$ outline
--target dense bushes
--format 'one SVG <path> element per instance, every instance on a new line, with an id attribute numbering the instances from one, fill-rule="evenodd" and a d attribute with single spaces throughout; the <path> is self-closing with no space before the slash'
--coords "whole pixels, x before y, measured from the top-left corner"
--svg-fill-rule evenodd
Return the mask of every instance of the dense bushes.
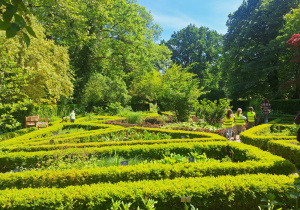
<path id="1" fill-rule="evenodd" d="M 170 180 L 128 182 L 121 182 L 114 184 L 97 184 L 77 186 L 72 186 L 64 188 L 41 188 L 37 189 L 27 188 L 19 190 L 13 189 L 0 191 L 0 204 L 2 208 L 27 209 L 110 209 L 112 205 L 112 199 L 133 203 L 132 208 L 136 208 L 138 205 L 142 207 L 142 199 L 153 199 L 157 202 L 156 209 L 183 209 L 184 205 L 181 201 L 182 196 L 192 196 L 191 204 L 200 209 L 212 209 L 249 210 L 256 209 L 261 202 L 261 199 L 266 197 L 267 193 L 273 193 L 279 202 L 285 203 L 285 209 L 289 209 L 291 202 L 280 194 L 289 190 L 288 184 L 293 183 L 293 177 L 261 174 L 257 175 L 246 175 L 197 178 L 182 178 Z"/>
<path id="2" fill-rule="evenodd" d="M 89 148 L 81 149 L 71 148 L 63 150 L 52 151 L 34 152 L 26 153 L 28 152 L 23 152 L 9 153 L 0 155 L 0 161 L 1 171 L 4 172 L 12 170 L 20 166 L 27 168 L 32 168 L 38 166 L 40 166 L 50 159 L 77 159 L 83 157 L 88 157 L 105 158 L 114 156 L 116 154 L 125 158 L 137 157 L 141 159 L 150 160 L 155 160 L 162 159 L 164 154 L 174 153 L 184 155 L 196 151 L 200 154 L 205 153 L 209 158 L 221 159 L 227 156 L 232 156 L 232 161 L 244 161 L 248 160 L 267 161 L 272 162 L 272 160 L 276 160 L 279 168 L 278 168 L 271 173 L 289 173 L 294 170 L 294 166 L 289 162 L 271 155 L 251 146 L 238 144 L 239 143 L 215 142 L 208 142 L 204 143 L 194 142 L 188 143 L 178 143 L 147 145 L 121 146 L 123 147 L 116 146 L 97 148 Z M 284 168 L 280 169 L 279 165 Z"/>
<path id="3" fill-rule="evenodd" d="M 271 124 L 265 124 L 257 126 L 256 126 L 240 134 L 241 141 L 246 144 L 250 144 L 251 145 L 256 146 L 264 150 L 267 150 L 268 148 L 268 141 L 273 140 L 287 140 L 296 139 L 296 136 L 271 136 L 265 136 L 264 134 L 268 132 L 270 132 L 270 130 L 273 125 Z"/>
<path id="4" fill-rule="evenodd" d="M 257 173 L 283 174 L 288 175 L 295 172 L 295 166 L 282 158 L 275 156 L 251 146 L 234 143 L 209 143 L 208 145 L 202 144 L 195 144 L 191 147 L 175 145 L 169 152 L 186 153 L 194 150 L 201 151 L 219 158 L 223 155 L 229 156 L 235 162 L 222 162 L 218 161 L 214 162 L 180 163 L 174 165 L 157 163 L 145 163 L 133 166 L 115 166 L 98 168 L 84 169 L 81 170 L 73 169 L 61 171 L 31 171 L 9 174 L 0 174 L 0 189 L 10 188 L 39 187 L 65 187 L 69 185 L 79 185 L 96 183 L 101 182 L 109 182 L 114 183 L 122 181 L 135 181 L 143 179 L 147 180 L 172 179 L 179 177 L 197 177 L 208 176 L 235 175 L 247 173 L 252 174 Z M 147 157 L 151 157 L 153 152 L 158 154 L 154 158 L 163 157 L 149 146 L 148 148 L 140 151 L 140 156 Z M 127 156 L 133 156 L 129 153 L 136 153 L 127 149 Z M 87 155 L 94 152 L 86 151 L 82 155 Z M 75 156 L 75 152 L 65 154 Z M 161 148 L 157 147 L 156 148 L 161 153 Z M 119 150 L 117 154 L 124 153 Z M 133 147 L 132 150 L 138 149 Z M 98 153 L 96 150 L 94 154 Z M 24 161 L 29 161 L 25 159 Z"/>
<path id="5" fill-rule="evenodd" d="M 283 113 L 291 114 L 296 116 L 298 111 L 299 111 L 300 103 L 300 99 L 291 99 L 289 100 L 274 100 L 270 101 L 271 105 L 273 110 L 279 111 Z"/>
<path id="6" fill-rule="evenodd" d="M 8 140 L 9 139 L 24 135 L 25 134 L 35 131 L 39 130 L 38 129 L 37 127 L 32 127 L 28 128 L 17 130 L 13 132 L 11 132 L 5 133 L 0 135 L 0 141 Z"/>
<path id="7" fill-rule="evenodd" d="M 300 149 L 299 142 L 295 140 L 288 140 L 283 141 L 269 141 L 268 144 L 268 151 L 275 155 L 276 155 L 280 156 L 290 161 L 296 165 L 298 167 L 300 167 Z"/>

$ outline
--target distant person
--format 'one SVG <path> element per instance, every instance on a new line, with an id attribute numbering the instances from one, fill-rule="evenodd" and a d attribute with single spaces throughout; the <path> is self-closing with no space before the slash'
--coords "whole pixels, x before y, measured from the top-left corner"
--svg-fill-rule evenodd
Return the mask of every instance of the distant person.
<path id="1" fill-rule="evenodd" d="M 245 126 L 245 120 L 247 119 L 246 117 L 242 115 L 242 109 L 240 108 L 237 109 L 237 114 L 235 116 L 236 132 L 235 130 L 234 136 L 234 140 L 236 140 L 236 136 L 240 134 L 242 132 L 242 128 L 244 124 Z"/>
<path id="2" fill-rule="evenodd" d="M 298 125 L 300 124 L 300 110 L 294 120 L 294 123 Z M 300 127 L 297 132 L 297 140 L 300 144 Z"/>
<path id="3" fill-rule="evenodd" d="M 160 109 L 159 105 L 157 105 L 157 113 L 160 115 L 162 115 L 162 113 Z"/>
<path id="4" fill-rule="evenodd" d="M 265 98 L 262 104 L 261 103 L 260 109 L 261 109 L 264 116 L 264 123 L 268 123 L 268 121 L 269 115 L 271 111 L 271 106 L 268 100 L 266 99 Z"/>
<path id="5" fill-rule="evenodd" d="M 70 122 L 73 123 L 75 122 L 75 112 L 73 109 L 70 115 Z"/>
<path id="6" fill-rule="evenodd" d="M 234 121 L 234 117 L 233 112 L 231 109 L 227 109 L 225 117 L 223 122 L 223 126 L 226 128 L 226 138 L 229 140 L 231 140 L 232 134 L 232 130 Z"/>
<path id="7" fill-rule="evenodd" d="M 247 121 L 248 121 L 247 125 L 247 129 L 249 129 L 255 126 L 255 122 L 256 114 L 254 111 L 253 107 L 249 107 L 249 112 L 247 114 Z"/>

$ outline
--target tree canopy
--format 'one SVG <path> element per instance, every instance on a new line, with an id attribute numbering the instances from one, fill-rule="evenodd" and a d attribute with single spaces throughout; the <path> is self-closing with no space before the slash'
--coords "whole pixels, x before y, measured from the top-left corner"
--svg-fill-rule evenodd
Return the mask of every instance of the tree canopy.
<path id="1" fill-rule="evenodd" d="M 219 82 L 221 79 L 221 70 L 220 66 L 222 61 L 223 36 L 217 33 L 217 32 L 206 27 L 202 27 L 198 28 L 194 25 L 190 25 L 179 31 L 174 33 L 168 41 L 162 41 L 172 52 L 172 61 L 185 68 L 190 72 L 196 74 L 199 80 L 201 86 L 205 87 L 205 90 L 214 90 L 219 88 Z"/>
<path id="2" fill-rule="evenodd" d="M 276 38 L 280 35 L 280 31 L 285 22 L 284 15 L 290 12 L 290 8 L 294 8 L 299 4 L 299 0 L 288 0 L 284 1 L 278 0 L 248 0 L 243 2 L 241 6 L 232 14 L 230 14 L 227 23 L 228 31 L 225 35 L 224 44 L 224 61 L 223 65 L 224 73 L 224 77 L 227 78 L 227 85 L 230 96 L 234 99 L 242 98 L 265 97 L 278 97 L 278 92 L 281 81 L 280 80 L 281 68 L 282 70 L 281 54 L 285 52 L 286 46 L 276 43 Z"/>

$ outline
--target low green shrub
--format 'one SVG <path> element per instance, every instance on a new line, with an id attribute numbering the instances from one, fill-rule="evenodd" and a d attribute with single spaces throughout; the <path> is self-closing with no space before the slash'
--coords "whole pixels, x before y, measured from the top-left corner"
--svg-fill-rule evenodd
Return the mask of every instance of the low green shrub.
<path id="1" fill-rule="evenodd" d="M 181 202 L 181 197 L 189 196 L 192 197 L 191 204 L 198 209 L 211 209 L 250 210 L 257 209 L 263 197 L 264 199 L 268 193 L 272 193 L 277 197 L 279 202 L 285 203 L 285 210 L 292 206 L 291 201 L 280 195 L 291 188 L 287 185 L 293 183 L 293 177 L 262 174 L 258 175 L 247 175 L 193 178 L 180 178 L 172 180 L 143 181 L 133 182 L 121 182 L 114 184 L 108 183 L 77 186 L 71 186 L 64 188 L 40 188 L 34 189 L 30 188 L 20 189 L 10 189 L 0 191 L 0 206 L 4 209 L 82 209 L 110 209 L 112 205 L 112 200 L 120 200 L 133 203 L 131 207 L 134 209 L 143 205 L 143 199 L 152 199 L 156 201 L 155 209 L 184 209 L 184 203 Z"/>
<path id="2" fill-rule="evenodd" d="M 121 129 L 123 127 L 104 124 L 96 124 L 92 122 L 87 122 L 83 123 L 69 123 L 57 124 L 53 126 L 32 132 L 19 137 L 14 138 L 3 141 L 1 143 L 2 146 L 19 145 L 34 142 L 34 145 L 40 144 L 36 142 L 43 142 L 41 141 L 48 142 L 49 144 L 49 140 L 54 139 L 62 138 L 61 139 L 65 138 L 69 135 L 69 138 L 75 138 L 77 135 L 77 138 L 83 135 L 89 136 L 96 132 L 105 132 L 105 130 L 114 129 L 116 130 Z M 57 133 L 59 133 L 59 131 L 64 129 L 68 129 L 69 128 L 84 128 L 91 131 L 79 132 L 75 135 L 76 134 L 66 134 L 57 136 Z"/>
<path id="3" fill-rule="evenodd" d="M 233 142 L 211 142 L 201 143 L 192 142 L 188 143 L 178 143 L 147 145 L 121 146 L 117 146 L 98 148 L 87 148 L 81 149 L 71 148 L 63 150 L 50 151 L 32 152 L 28 153 L 24 152 L 8 153 L 0 155 L 0 169 L 3 173 L 9 171 L 21 166 L 27 168 L 34 168 L 37 166 L 41 166 L 46 163 L 50 159 L 74 159 L 92 157 L 101 158 L 110 157 L 116 154 L 125 158 L 130 158 L 137 157 L 148 160 L 157 160 L 161 159 L 166 155 L 173 153 L 184 155 L 196 151 L 200 154 L 202 153 L 206 153 L 207 157 L 221 160 L 223 158 L 227 156 L 231 156 L 234 162 L 252 160 L 272 163 L 273 159 L 278 164 L 276 169 L 267 172 L 274 173 L 284 173 L 282 174 L 290 173 L 295 170 L 294 165 L 283 159 L 262 151 L 254 147 Z"/>
<path id="4" fill-rule="evenodd" d="M 32 146 L 37 144 L 32 143 L 17 145 L 12 146 L 2 147 L 2 151 L 11 152 L 17 152 L 24 151 L 29 152 L 40 151 L 44 151 L 57 150 L 71 148 L 78 148 L 97 147 L 116 146 L 120 146 L 125 145 L 123 146 L 136 145 L 144 145 L 159 144 L 176 143 L 197 142 L 201 142 L 222 141 L 228 141 L 223 137 L 219 137 L 221 138 L 202 138 L 186 139 L 188 138 L 182 139 L 176 139 L 152 140 L 148 140 L 146 141 L 142 140 L 128 141 L 106 142 L 99 142 L 77 143 L 61 143 L 65 140 L 54 141 L 54 143 L 49 145 L 42 145 Z M 46 142 L 49 143 L 49 141 Z"/>
<path id="5" fill-rule="evenodd" d="M 20 129 L 22 130 L 17 130 L 13 132 L 4 133 L 0 135 L 0 141 L 8 140 L 9 139 L 24 135 L 25 134 L 30 133 L 34 131 L 36 131 L 39 129 L 36 127 L 28 127 L 30 128 Z"/>
<path id="6" fill-rule="evenodd" d="M 96 147 L 124 145 L 147 144 L 163 143 L 182 142 L 189 142 L 222 141 L 226 141 L 225 138 L 215 134 L 210 133 L 200 132 L 173 130 L 162 129 L 152 128 L 142 128 L 138 127 L 130 128 L 126 128 L 115 126 L 105 125 L 99 124 L 98 126 L 106 126 L 106 129 L 99 130 L 95 130 L 84 132 L 80 132 L 72 134 L 66 134 L 58 136 L 46 137 L 42 138 L 23 140 L 22 142 L 19 138 L 16 142 L 13 139 L 9 141 L 3 142 L 2 147 L 2 151 L 12 151 L 10 152 L 19 151 L 35 151 L 59 149 L 74 147 L 82 148 L 83 147 Z M 120 140 L 112 142 L 109 140 L 106 142 L 100 139 L 104 137 L 110 138 L 121 135 L 128 130 L 134 130 L 142 133 L 146 131 L 152 135 L 165 134 L 169 135 L 173 138 L 169 140 L 144 140 L 142 135 L 141 136 L 141 140 L 125 141 Z M 71 124 L 71 125 L 76 127 L 76 125 Z M 96 143 L 89 143 L 91 142 L 98 142 Z M 49 143 L 53 140 L 52 144 Z"/>
<path id="7" fill-rule="evenodd" d="M 264 150 L 267 150 L 268 148 L 268 141 L 273 140 L 291 140 L 296 139 L 296 136 L 266 136 L 263 134 L 270 133 L 271 131 L 271 127 L 274 125 L 270 124 L 261 124 L 263 125 L 256 126 L 240 134 L 240 138 L 243 143 L 252 145 L 260 148 Z"/>
<path id="8" fill-rule="evenodd" d="M 126 117 L 127 118 L 127 122 L 131 124 L 136 124 L 140 125 L 141 124 L 143 120 L 142 116 L 143 116 L 141 112 L 129 112 Z"/>
<path id="9" fill-rule="evenodd" d="M 294 140 L 286 140 L 280 141 L 269 141 L 268 144 L 268 151 L 275 155 L 277 155 L 282 157 L 290 161 L 296 165 L 298 167 L 300 167 L 300 146 L 298 141 Z"/>
<path id="10" fill-rule="evenodd" d="M 212 125 L 217 124 L 221 121 L 222 118 L 224 118 L 226 111 L 225 111 L 228 107 L 230 105 L 230 101 L 226 99 L 220 99 L 218 102 L 217 100 L 213 101 L 207 100 L 205 99 L 200 101 L 199 109 L 199 113 L 198 114 L 200 118 L 205 120 L 208 123 Z"/>

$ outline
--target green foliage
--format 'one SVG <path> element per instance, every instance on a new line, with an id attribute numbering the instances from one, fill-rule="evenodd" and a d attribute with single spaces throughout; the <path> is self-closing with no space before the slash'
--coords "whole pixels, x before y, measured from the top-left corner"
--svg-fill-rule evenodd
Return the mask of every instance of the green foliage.
<path id="1" fill-rule="evenodd" d="M 112 204 L 111 199 L 123 201 L 125 203 L 133 203 L 131 207 L 144 206 L 142 198 L 152 199 L 156 201 L 155 207 L 158 209 L 166 209 L 171 207 L 173 209 L 183 209 L 184 205 L 180 201 L 180 197 L 188 195 L 193 197 L 191 204 L 195 207 L 201 209 L 218 209 L 221 205 L 223 209 L 246 209 L 244 210 L 256 209 L 261 199 L 265 197 L 266 192 L 274 194 L 280 203 L 285 200 L 287 208 L 291 206 L 291 201 L 286 201 L 286 199 L 280 197 L 280 193 L 288 191 L 289 187 L 285 184 L 293 184 L 293 178 L 286 176 L 260 174 L 258 175 L 246 175 L 193 178 L 182 178 L 171 180 L 162 180 L 152 181 L 148 180 L 133 182 L 120 182 L 115 184 L 105 183 L 77 186 L 71 186 L 64 188 L 26 188 L 18 190 L 14 189 L 8 189 L 0 191 L 0 205 L 4 208 L 17 208 L 22 209 L 26 208 L 45 209 L 57 208 L 74 209 L 86 209 L 91 208 L 110 209 Z M 31 201 L 34 195 L 34 202 Z"/>
<path id="2" fill-rule="evenodd" d="M 35 131 L 36 131 L 39 129 L 35 127 L 31 127 L 29 128 L 28 128 L 17 130 L 13 132 L 3 133 L 5 134 L 0 134 L 0 141 L 8 140 L 9 139 L 24 135 L 24 134 L 29 133 Z"/>
<path id="3" fill-rule="evenodd" d="M 26 95 L 37 104 L 55 104 L 59 101 L 61 97 L 70 97 L 73 92 L 73 86 L 72 82 L 73 76 L 69 64 L 69 58 L 67 48 L 55 45 L 53 41 L 45 39 L 44 28 L 33 18 L 32 26 L 36 32 L 37 38 L 33 40 L 28 48 L 24 48 L 22 43 L 20 43 L 19 35 L 17 35 L 12 39 L 6 39 L 2 33 L 0 33 L 0 41 L 2 44 L 0 48 L 3 57 L 0 65 L 1 69 L 5 69 L 9 66 L 14 68 L 19 67 L 19 71 L 14 73 L 24 78 L 17 83 L 18 85 L 22 85 L 22 87 L 15 97 L 20 96 L 20 94 Z M 21 101 L 25 97 L 19 97 Z M 12 77 L 11 77 L 12 80 L 16 80 Z"/>
<path id="4" fill-rule="evenodd" d="M 33 30 L 30 26 L 31 22 L 29 15 L 28 17 L 29 12 L 26 6 L 23 1 L 0 0 L 0 15 L 1 13 L 0 20 L 0 30 L 6 31 L 6 38 L 10 38 L 14 37 L 21 31 L 23 35 L 23 38 L 27 46 L 28 47 L 30 43 L 30 39 L 28 35 L 29 34 L 34 37 L 36 38 L 35 32 Z"/>
<path id="5" fill-rule="evenodd" d="M 187 121 L 189 118 L 191 109 L 197 106 L 198 102 L 198 97 L 203 94 L 199 88 L 198 87 L 198 80 L 193 78 L 194 74 L 189 73 L 185 70 L 181 69 L 178 65 L 174 65 L 167 70 L 162 76 L 163 85 L 159 97 L 159 101 L 162 106 L 168 108 L 168 110 L 175 112 L 176 118 L 180 121 Z"/>
<path id="6" fill-rule="evenodd" d="M 268 136 L 270 135 L 265 136 L 265 134 L 272 132 L 271 131 L 272 124 L 265 124 L 257 126 L 256 126 L 240 134 L 240 138 L 243 143 L 252 145 L 260 148 L 264 150 L 267 150 L 268 148 L 268 142 L 272 140 L 292 140 L 296 139 L 296 136 L 279 136 L 275 134 Z"/>
<path id="7" fill-rule="evenodd" d="M 143 117 L 142 112 L 129 112 L 126 117 L 127 118 L 127 122 L 131 124 L 138 124 L 138 125 L 142 124 L 143 120 Z"/>
<path id="8" fill-rule="evenodd" d="M 132 181 L 143 179 L 148 180 L 157 180 L 162 178 L 191 177 L 217 176 L 224 175 L 235 175 L 247 173 L 256 173 L 289 174 L 295 172 L 295 166 L 285 159 L 275 156 L 251 146 L 244 145 L 237 143 L 221 143 L 214 142 L 210 143 L 178 144 L 162 145 L 142 146 L 105 148 L 101 149 L 84 149 L 70 150 L 66 152 L 61 151 L 47 154 L 35 153 L 31 156 L 20 153 L 1 155 L 1 164 L 4 158 L 9 159 L 14 156 L 15 159 L 10 160 L 12 165 L 21 158 L 23 159 L 22 169 L 34 168 L 49 169 L 44 171 L 26 171 L 19 173 L 6 173 L 0 174 L 0 189 L 11 188 L 16 187 L 21 188 L 30 186 L 35 188 L 49 186 L 65 187 L 74 184 L 79 185 L 110 181 L 112 183 L 131 180 Z M 136 163 L 146 160 L 143 164 L 123 166 L 119 166 L 120 162 L 123 158 L 133 163 L 135 158 Z M 188 163 L 187 154 L 192 154 L 196 161 L 193 163 Z M 231 156 L 232 161 L 219 161 L 229 156 Z M 194 151 L 203 151 L 202 155 Z M 30 160 L 30 158 L 35 158 L 37 162 Z M 220 160 L 214 160 L 210 158 L 217 158 Z M 165 155 L 166 151 L 171 154 Z M 18 169 L 19 166 L 10 170 Z M 79 177 L 85 177 L 83 180 Z"/>
<path id="9" fill-rule="evenodd" d="M 44 6 L 31 8 L 31 12 L 42 22 L 48 27 L 46 32 L 47 36 L 54 40 L 57 44 L 68 47 L 72 65 L 76 71 L 75 100 L 79 103 L 82 99 L 86 85 L 94 74 L 100 74 L 113 80 L 119 80 L 126 83 L 126 89 L 129 90 L 131 82 L 143 75 L 147 72 L 151 72 L 158 69 L 164 69 L 168 61 L 170 53 L 165 46 L 159 45 L 154 42 L 159 36 L 161 29 L 158 25 L 153 23 L 153 18 L 146 8 L 141 6 L 134 1 L 119 0 L 113 1 L 108 0 L 100 1 L 67 1 L 61 0 L 55 1 L 35 0 L 31 0 L 32 5 L 44 5 Z M 96 104 L 95 106 L 101 106 Z"/>
<path id="10" fill-rule="evenodd" d="M 123 105 L 122 107 L 121 103 L 117 102 L 113 103 L 109 103 L 108 106 L 105 111 L 109 113 L 111 115 L 116 115 L 120 113 L 121 111 L 122 109 L 123 111 Z"/>
<path id="11" fill-rule="evenodd" d="M 229 106 L 230 105 L 230 101 L 226 99 L 219 99 L 219 101 L 212 101 L 204 99 L 200 101 L 199 107 L 196 107 L 200 110 L 199 117 L 203 119 L 210 124 L 215 125 L 213 124 L 218 124 L 225 115 L 226 114 L 226 110 Z"/>
<path id="12" fill-rule="evenodd" d="M 202 27 L 198 28 L 194 25 L 190 25 L 177 32 L 175 32 L 167 42 L 163 42 L 172 52 L 172 56 L 171 58 L 173 62 L 185 68 L 190 72 L 195 74 L 199 80 L 200 86 L 205 87 L 205 90 L 219 89 L 219 82 L 221 79 L 221 70 L 220 65 L 222 60 L 221 57 L 223 44 L 222 43 L 223 39 L 222 35 L 218 34 L 217 32 L 206 27 Z"/>
<path id="13" fill-rule="evenodd" d="M 295 140 L 273 140 L 268 142 L 268 152 L 269 150 L 272 154 L 280 156 L 290 161 L 296 165 L 298 167 L 300 166 L 299 162 L 300 152 L 300 148 L 299 143 Z"/>
<path id="14" fill-rule="evenodd" d="M 299 3 L 299 0 L 289 0 L 285 1 L 277 0 L 248 0 L 243 2 L 239 8 L 232 14 L 230 14 L 227 23 L 228 31 L 224 37 L 224 54 L 223 70 L 229 92 L 232 99 L 244 98 L 277 97 L 281 95 L 278 91 L 283 80 L 294 78 L 295 70 L 295 65 L 289 64 L 289 60 L 285 55 L 286 53 L 290 54 L 286 42 L 289 38 L 285 39 L 284 41 L 280 39 L 280 31 L 285 23 L 284 16 L 290 12 L 291 8 L 296 8 Z M 292 30 L 298 31 L 297 27 Z M 291 21 L 298 20 L 296 18 Z"/>
<path id="15" fill-rule="evenodd" d="M 16 56 L 16 51 L 11 50 L 7 52 L 7 42 L 3 41 L 5 39 L 0 32 L 0 40 L 2 40 L 0 43 L 0 54 L 2 55 L 0 59 L 0 132 L 7 132 L 15 130 L 21 127 L 21 119 L 25 117 L 23 114 L 27 112 L 28 106 L 32 104 L 24 90 L 28 84 L 29 74 L 22 69 L 18 67 L 18 64 L 14 61 L 14 56 Z"/>
<path id="16" fill-rule="evenodd" d="M 88 109 L 90 109 L 94 106 L 107 107 L 110 103 L 109 113 L 111 109 L 112 113 L 110 114 L 118 114 L 112 110 L 120 109 L 121 104 L 127 103 L 130 97 L 129 97 L 125 82 L 120 78 L 112 79 L 108 77 L 98 73 L 92 76 L 89 80 L 85 87 L 83 99 L 82 103 L 87 105 Z"/>

